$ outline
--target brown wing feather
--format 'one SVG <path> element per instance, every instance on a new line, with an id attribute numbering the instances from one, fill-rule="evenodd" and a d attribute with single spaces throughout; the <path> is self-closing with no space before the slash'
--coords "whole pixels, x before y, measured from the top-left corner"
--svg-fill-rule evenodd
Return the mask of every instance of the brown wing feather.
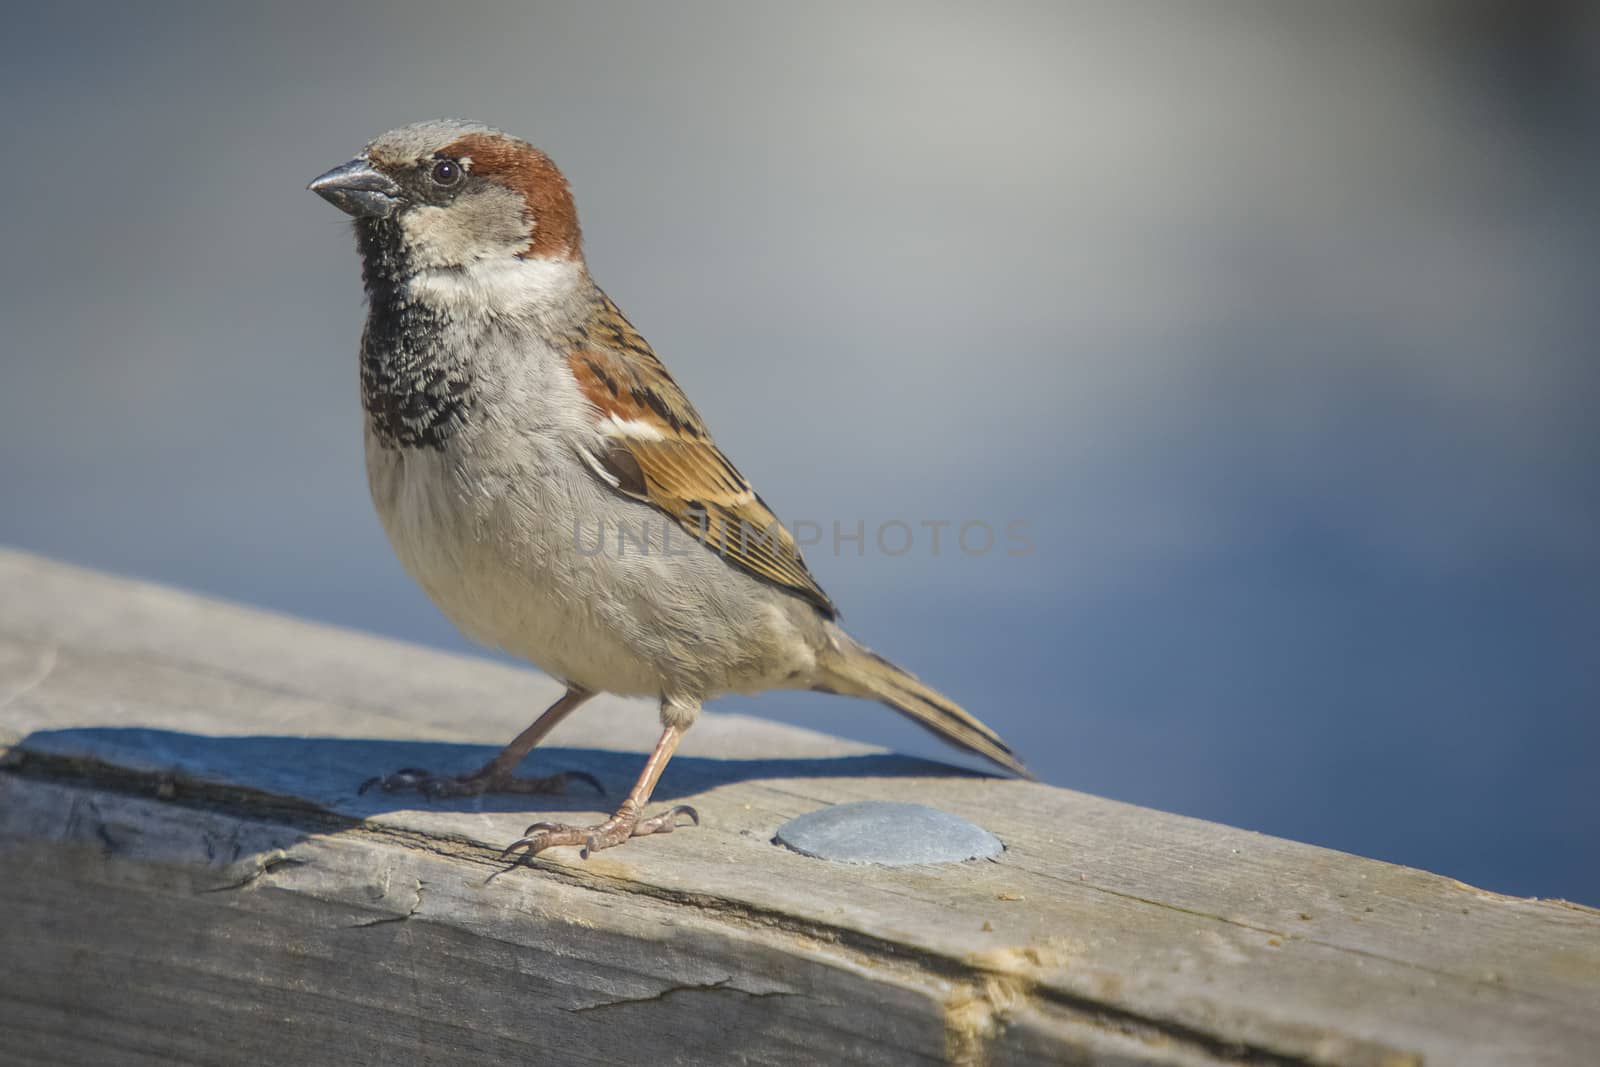
<path id="1" fill-rule="evenodd" d="M 586 398 L 597 408 L 597 425 L 603 432 L 618 421 L 635 427 L 634 433 L 610 432 L 605 450 L 589 457 L 607 473 L 619 491 L 657 507 L 690 534 L 740 568 L 809 601 L 830 619 L 838 612 L 809 571 L 793 537 L 711 439 L 701 418 L 650 348 L 609 299 L 599 296 L 592 317 L 570 339 L 568 362 Z M 646 427 L 654 433 L 639 434 L 638 427 Z"/>

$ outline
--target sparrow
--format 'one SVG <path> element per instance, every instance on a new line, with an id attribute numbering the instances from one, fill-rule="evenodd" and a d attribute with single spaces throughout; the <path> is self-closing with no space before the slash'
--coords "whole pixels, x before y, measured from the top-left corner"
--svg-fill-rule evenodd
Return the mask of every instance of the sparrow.
<path id="1" fill-rule="evenodd" d="M 645 809 L 665 766 L 707 699 L 777 689 L 811 689 L 881 701 L 943 737 L 1021 776 L 1032 776 L 998 735 L 966 710 L 848 636 L 788 530 L 714 442 L 704 422 L 653 350 L 588 272 L 570 184 L 546 154 L 524 141 L 479 123 L 441 119 L 405 126 L 378 136 L 359 156 L 315 178 L 309 188 L 353 218 L 368 311 L 359 351 L 366 466 L 372 500 L 398 560 L 448 618 L 473 639 L 524 658 L 565 684 L 565 693 L 486 765 L 451 777 L 409 767 L 365 784 L 439 797 L 501 792 L 557 793 L 575 779 L 599 784 L 580 772 L 522 779 L 514 769 L 551 729 L 598 692 L 658 700 L 662 732 L 633 788 L 610 818 L 591 826 L 536 822 L 506 852 L 576 845 L 587 854 L 700 819 L 686 804 L 646 817 Z"/>

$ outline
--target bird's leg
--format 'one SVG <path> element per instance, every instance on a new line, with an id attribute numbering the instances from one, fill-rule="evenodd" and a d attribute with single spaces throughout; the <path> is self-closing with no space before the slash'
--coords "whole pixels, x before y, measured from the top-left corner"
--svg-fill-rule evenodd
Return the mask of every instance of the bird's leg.
<path id="1" fill-rule="evenodd" d="M 592 692 L 570 685 L 563 695 L 488 763 L 473 772 L 458 776 L 442 776 L 417 768 L 405 768 L 388 775 L 369 779 L 359 787 L 360 794 L 375 786 L 386 792 L 414 789 L 431 798 L 479 795 L 487 793 L 562 794 L 570 781 L 583 781 L 603 794 L 603 787 L 592 775 L 581 771 L 569 771 L 538 778 L 517 777 L 512 773 L 530 751 L 562 720 L 588 699 Z"/>
<path id="2" fill-rule="evenodd" d="M 683 727 L 669 723 L 653 749 L 634 787 L 613 816 L 597 825 L 581 827 L 558 823 L 541 822 L 528 826 L 524 836 L 506 848 L 504 855 L 523 849 L 531 856 L 551 847 L 562 845 L 581 845 L 584 859 L 593 851 L 615 846 L 633 837 L 674 831 L 678 815 L 686 815 L 698 826 L 698 813 L 689 805 L 676 805 L 650 818 L 640 818 L 662 772 L 682 737 Z"/>

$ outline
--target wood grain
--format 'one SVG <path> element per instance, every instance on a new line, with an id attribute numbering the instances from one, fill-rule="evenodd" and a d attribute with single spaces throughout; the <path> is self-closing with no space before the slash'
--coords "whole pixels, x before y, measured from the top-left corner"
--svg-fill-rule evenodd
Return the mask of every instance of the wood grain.
<path id="1" fill-rule="evenodd" d="M 0 551 L 0 1063 L 200 1063 L 711 1062 L 1307 1064 L 1590 1063 L 1600 1034 L 1600 913 L 1571 904 L 1500 897 L 1439 876 L 1032 783 L 986 778 L 757 719 L 707 713 L 664 776 L 656 799 L 694 803 L 704 825 L 581 860 L 569 849 L 511 868 L 497 852 L 538 815 L 600 816 L 599 797 L 479 798 L 430 804 L 416 797 L 355 795 L 362 779 L 406 765 L 469 769 L 520 728 L 559 687 L 532 673 L 285 618 Z M 904 869 L 837 867 L 775 847 L 771 835 L 788 817 L 845 799 L 909 799 L 933 804 L 984 825 L 1008 845 L 999 861 Z M 657 728 L 648 704 L 602 698 L 559 726 L 528 770 L 586 769 L 620 796 Z"/>

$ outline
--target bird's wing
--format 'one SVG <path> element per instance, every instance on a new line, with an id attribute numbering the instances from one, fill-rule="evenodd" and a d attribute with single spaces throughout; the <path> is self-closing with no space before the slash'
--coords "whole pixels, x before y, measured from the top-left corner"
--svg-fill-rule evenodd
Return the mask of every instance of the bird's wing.
<path id="1" fill-rule="evenodd" d="M 733 565 L 810 602 L 829 619 L 838 612 L 808 570 L 794 538 L 712 440 L 702 420 L 659 359 L 608 298 L 603 298 L 590 318 L 570 338 L 566 357 L 582 393 L 593 409 L 597 437 L 593 446 L 579 445 L 580 456 L 596 476 L 621 493 L 654 506 Z"/>

